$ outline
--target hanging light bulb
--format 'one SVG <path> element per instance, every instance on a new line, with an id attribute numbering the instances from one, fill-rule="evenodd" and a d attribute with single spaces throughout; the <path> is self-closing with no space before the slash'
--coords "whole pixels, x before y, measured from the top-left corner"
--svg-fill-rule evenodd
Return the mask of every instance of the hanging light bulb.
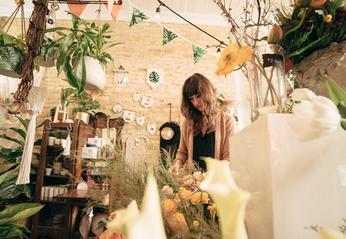
<path id="1" fill-rule="evenodd" d="M 155 18 L 158 19 L 160 18 L 160 12 L 161 8 L 160 10 L 161 5 L 161 3 L 156 9 L 156 11 Z"/>
<path id="2" fill-rule="evenodd" d="M 220 45 L 218 48 L 217 46 L 217 51 L 216 52 L 218 56 L 219 57 L 220 57 L 221 51 Z"/>

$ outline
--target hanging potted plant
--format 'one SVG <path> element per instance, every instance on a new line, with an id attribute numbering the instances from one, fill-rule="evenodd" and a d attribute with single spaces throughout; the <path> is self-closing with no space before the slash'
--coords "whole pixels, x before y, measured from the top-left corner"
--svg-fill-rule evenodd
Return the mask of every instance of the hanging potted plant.
<path id="1" fill-rule="evenodd" d="M 22 64 L 24 60 L 26 46 L 23 40 L 16 38 L 4 32 L 0 32 L 0 74 L 10 77 L 17 78 L 21 77 L 20 76 Z"/>
<path id="2" fill-rule="evenodd" d="M 67 78 L 65 65 L 68 65 L 75 73 L 77 72 L 76 68 L 80 61 L 83 61 L 83 65 L 85 66 L 85 87 L 90 90 L 95 89 L 103 89 L 106 82 L 106 76 L 104 70 L 105 66 L 109 63 L 114 61 L 111 55 L 105 51 L 107 49 L 120 43 L 111 42 L 109 32 L 110 25 L 108 23 L 99 26 L 94 23 L 88 23 L 84 20 L 72 14 L 72 28 L 58 27 L 46 30 L 46 33 L 55 32 L 61 37 L 58 39 L 47 44 L 45 49 L 47 54 L 51 54 L 56 49 L 57 55 L 56 67 L 59 75 L 63 69 Z"/>

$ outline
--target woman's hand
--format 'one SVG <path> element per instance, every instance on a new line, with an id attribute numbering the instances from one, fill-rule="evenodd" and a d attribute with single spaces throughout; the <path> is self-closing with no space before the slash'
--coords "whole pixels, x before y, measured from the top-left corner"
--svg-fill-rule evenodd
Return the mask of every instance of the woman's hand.
<path id="1" fill-rule="evenodd" d="M 182 162 L 180 160 L 176 160 L 174 164 L 170 167 L 169 166 L 168 172 L 172 174 L 178 174 L 179 171 L 182 166 Z"/>

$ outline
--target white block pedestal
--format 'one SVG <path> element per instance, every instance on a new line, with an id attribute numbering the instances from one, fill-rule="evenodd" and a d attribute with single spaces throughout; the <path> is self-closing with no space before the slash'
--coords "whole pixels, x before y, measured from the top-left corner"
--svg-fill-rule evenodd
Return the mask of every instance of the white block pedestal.
<path id="1" fill-rule="evenodd" d="M 246 221 L 250 239 L 319 239 L 318 233 L 304 228 L 316 225 L 324 225 L 337 229 L 342 222 L 342 218 L 346 218 L 346 131 L 340 129 L 329 135 L 310 141 L 301 142 L 289 126 L 293 115 L 285 114 L 268 114 L 260 118 L 252 124 L 231 138 L 231 163 L 234 176 L 239 186 L 252 193 L 247 209 Z"/>

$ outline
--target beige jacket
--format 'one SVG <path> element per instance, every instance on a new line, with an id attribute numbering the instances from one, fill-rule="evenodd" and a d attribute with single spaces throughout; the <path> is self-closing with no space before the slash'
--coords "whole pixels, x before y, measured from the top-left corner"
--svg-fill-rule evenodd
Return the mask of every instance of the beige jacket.
<path id="1" fill-rule="evenodd" d="M 234 118 L 226 115 L 221 111 L 216 117 L 215 140 L 215 153 L 214 158 L 221 160 L 230 160 L 229 143 L 229 137 L 235 133 L 235 122 Z M 186 121 L 183 121 L 181 129 L 180 144 L 176 156 L 176 160 L 180 160 L 183 166 L 187 161 L 189 164 L 193 164 L 193 138 L 194 136 L 192 127 L 188 125 Z"/>

